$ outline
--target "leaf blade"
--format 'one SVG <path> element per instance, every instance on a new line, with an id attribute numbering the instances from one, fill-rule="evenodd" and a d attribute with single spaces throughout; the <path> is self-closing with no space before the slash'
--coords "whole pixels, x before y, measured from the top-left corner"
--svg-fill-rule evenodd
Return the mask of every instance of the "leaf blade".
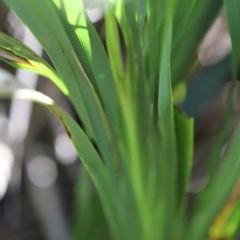
<path id="1" fill-rule="evenodd" d="M 0 33 L 0 59 L 13 66 L 13 67 L 22 68 L 33 71 L 45 77 L 50 78 L 61 91 L 66 95 L 68 95 L 68 93 L 67 89 L 65 85 L 60 79 L 54 69 L 51 68 L 47 62 L 46 62 L 29 48 L 25 45 L 16 39 L 13 38 L 1 32 Z"/>
<path id="2" fill-rule="evenodd" d="M 113 134 L 112 130 L 110 127 L 109 122 L 96 91 L 93 86 L 80 62 L 60 19 L 56 7 L 52 1 L 47 0 L 43 0 L 40 2 L 36 0 L 24 0 L 20 2 L 12 0 L 5 0 L 8 6 L 10 6 L 28 26 L 35 36 L 40 42 L 50 57 L 59 75 L 66 85 L 67 89 L 71 93 L 69 96 L 79 116 L 87 130 L 88 134 L 97 142 L 100 151 L 105 161 L 112 170 L 112 174 L 116 163 L 116 147 L 112 142 Z"/>

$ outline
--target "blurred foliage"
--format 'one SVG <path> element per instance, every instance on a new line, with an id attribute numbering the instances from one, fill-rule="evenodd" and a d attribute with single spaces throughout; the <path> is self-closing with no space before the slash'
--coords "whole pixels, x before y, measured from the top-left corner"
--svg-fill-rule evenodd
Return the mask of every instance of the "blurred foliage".
<path id="1" fill-rule="evenodd" d="M 29 69 L 52 80 L 70 100 L 82 124 L 80 125 L 67 113 L 46 96 L 40 93 L 6 81 L 1 82 L 1 96 L 6 97 L 12 96 L 31 99 L 48 107 L 63 125 L 74 144 L 84 166 L 92 180 L 98 195 L 92 195 L 91 187 L 87 173 L 82 172 L 80 184 L 77 188 L 78 195 L 73 235 L 73 239 L 106 239 L 109 235 L 116 240 L 140 239 L 147 240 L 152 239 L 161 240 L 168 239 L 201 240 L 227 237 L 232 240 L 238 230 L 239 220 L 235 213 L 239 206 L 239 194 L 234 201 L 227 202 L 238 180 L 240 169 L 239 159 L 240 151 L 239 146 L 240 131 L 238 127 L 224 156 L 220 154 L 225 143 L 236 94 L 236 84 L 239 62 L 240 49 L 239 44 L 240 39 L 239 16 L 240 2 L 236 0 L 228 1 L 210 0 L 187 0 L 183 2 L 179 0 L 110 0 L 105 2 L 104 11 L 106 48 L 86 13 L 83 1 L 71 0 L 24 0 L 20 1 L 5 0 L 5 2 L 31 30 L 51 59 L 54 69 L 28 48 L 18 41 L 4 34 L 0 34 L 0 58 L 13 66 Z M 188 117 L 173 104 L 184 101 L 194 102 L 196 92 L 202 87 L 201 95 L 197 100 L 199 104 L 213 96 L 225 80 L 224 74 L 228 73 L 229 66 L 223 62 L 204 70 L 201 80 L 196 79 L 188 89 L 189 79 L 196 73 L 198 65 L 197 54 L 198 47 L 211 24 L 224 5 L 232 43 L 231 68 L 232 82 L 226 107 L 226 111 L 221 122 L 221 131 L 210 154 L 205 173 L 207 179 L 206 186 L 196 194 L 192 210 L 188 209 L 189 200 L 187 191 L 190 181 L 194 146 L 193 141 L 193 119 Z M 105 217 L 108 227 L 100 219 Z"/>

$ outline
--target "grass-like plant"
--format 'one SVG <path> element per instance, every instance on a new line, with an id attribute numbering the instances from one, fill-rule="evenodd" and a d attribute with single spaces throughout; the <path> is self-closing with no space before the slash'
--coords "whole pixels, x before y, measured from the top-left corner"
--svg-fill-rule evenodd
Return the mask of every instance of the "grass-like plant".
<path id="1" fill-rule="evenodd" d="M 96 188 L 112 239 L 117 240 L 205 240 L 209 238 L 212 224 L 225 205 L 239 177 L 240 167 L 240 151 L 239 147 L 240 129 L 238 128 L 221 163 L 219 161 L 227 120 L 223 122 L 223 132 L 217 141 L 207 169 L 208 182 L 203 190 L 196 194 L 196 199 L 190 212 L 188 208 L 188 195 L 186 191 L 190 178 L 193 153 L 193 120 L 182 113 L 174 104 L 174 91 L 180 83 L 185 85 L 188 74 L 192 69 L 198 45 L 223 4 L 226 11 L 232 43 L 232 93 L 229 98 L 229 107 L 234 100 L 234 90 L 240 53 L 240 1 L 236 0 L 109 0 L 103 1 L 105 25 L 106 49 L 93 25 L 89 20 L 82 0 L 5 0 L 5 2 L 31 30 L 51 59 L 54 68 L 50 67 L 46 62 L 21 43 L 2 33 L 0 35 L 0 58 L 13 66 L 32 70 L 51 79 L 70 100 L 81 120 L 81 126 L 50 99 L 40 93 L 28 89 L 24 89 L 9 82 L 1 83 L 1 96 L 17 96 L 35 100 L 49 107 L 65 127 L 78 152 L 81 161 L 88 172 Z M 229 211 L 214 228 L 215 236 L 233 238 L 239 227 L 239 217 L 236 212 L 239 207 L 239 196 Z M 76 235 L 74 239 L 82 239 Z"/>

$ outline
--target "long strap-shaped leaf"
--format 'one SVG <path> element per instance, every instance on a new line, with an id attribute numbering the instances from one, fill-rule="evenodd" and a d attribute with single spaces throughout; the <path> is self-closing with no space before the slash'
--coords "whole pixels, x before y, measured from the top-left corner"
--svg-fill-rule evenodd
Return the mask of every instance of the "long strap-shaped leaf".
<path id="1" fill-rule="evenodd" d="M 42 1 L 41 3 L 37 1 L 31 1 L 25 0 L 20 2 L 18 1 L 13 1 L 5 1 L 7 5 L 13 9 L 20 18 L 30 29 L 46 51 L 49 55 L 52 60 L 55 67 L 61 78 L 64 79 L 68 92 L 72 92 L 69 96 L 79 115 L 82 120 L 89 131 L 92 131 L 92 129 L 87 111 L 82 98 L 77 82 L 79 75 L 76 71 L 77 59 L 75 55 L 71 45 L 61 24 L 51 1 Z"/>
<path id="2" fill-rule="evenodd" d="M 58 0 L 53 0 L 53 1 L 58 9 L 63 25 L 70 39 L 75 51 L 83 66 L 91 82 L 99 94 L 99 97 L 102 101 L 108 117 L 111 124 L 116 126 L 117 124 L 119 112 L 118 110 L 118 103 L 115 85 L 110 67 L 109 60 L 103 45 L 94 27 L 87 17 L 84 6 L 83 1 L 73 0 L 68 1 Z"/>
<path id="3" fill-rule="evenodd" d="M 174 25 L 175 25 L 173 38 L 172 59 L 172 76 L 173 86 L 184 79 L 191 67 L 191 64 L 194 59 L 196 55 L 196 50 L 201 41 L 213 20 L 214 20 L 222 5 L 222 0 L 194 0 L 186 0 L 181 2 L 180 0 L 177 8 L 174 21 Z M 191 37 L 188 35 L 191 34 Z M 195 30 L 198 29 L 198 31 Z"/>
<path id="4" fill-rule="evenodd" d="M 229 30 L 231 38 L 232 48 L 232 69 L 233 79 L 237 81 L 237 72 L 239 67 L 240 59 L 240 44 L 239 46 L 240 38 L 240 2 L 237 0 L 224 0 L 224 6 L 225 6 L 228 23 Z"/>
<path id="5" fill-rule="evenodd" d="M 229 146 L 228 152 L 224 158 L 223 162 L 220 166 L 214 165 L 216 169 L 207 186 L 203 191 L 198 198 L 198 203 L 196 206 L 196 212 L 192 222 L 192 226 L 190 228 L 190 233 L 187 239 L 192 239 L 201 240 L 205 238 L 210 227 L 217 215 L 221 210 L 228 199 L 230 195 L 240 176 L 240 164 L 239 159 L 240 153 L 239 149 L 240 129 L 239 125 L 235 134 Z M 239 16 L 240 2 L 237 0 L 225 0 L 224 2 L 226 10 L 229 28 L 231 37 L 232 45 L 232 67 L 233 87 L 237 78 L 237 73 L 239 65 L 240 53 L 239 40 L 240 42 L 240 14 Z M 234 97 L 229 95 L 229 109 L 234 101 Z M 234 95 L 234 89 L 230 92 Z"/>
<path id="6" fill-rule="evenodd" d="M 14 10 L 20 18 L 30 29 L 42 45 L 50 57 L 57 71 L 64 82 L 69 92 L 69 96 L 79 116 L 83 121 L 88 130 L 92 132 L 98 144 L 100 151 L 108 165 L 113 169 L 113 163 L 116 158 L 114 151 L 115 147 L 112 144 L 112 136 L 109 129 L 109 125 L 97 95 L 90 81 L 77 57 L 69 39 L 63 27 L 56 8 L 52 2 L 48 0 L 42 0 L 41 2 L 37 0 L 25 0 L 21 1 L 9 0 L 5 0 L 6 4 Z"/>
<path id="7" fill-rule="evenodd" d="M 93 180 L 99 194 L 108 223 L 109 223 L 112 234 L 117 240 L 126 239 L 131 239 L 126 237 L 127 235 L 131 235 L 131 231 L 122 231 L 131 225 L 125 220 L 128 218 L 128 214 L 124 208 L 119 196 L 118 187 L 114 181 L 112 181 L 112 177 L 110 172 L 99 155 L 89 138 L 80 126 L 75 122 L 71 116 L 55 104 L 53 100 L 40 92 L 33 90 L 24 88 L 20 83 L 9 74 L 1 69 L 0 70 L 0 99 L 13 97 L 21 99 L 25 99 L 33 101 L 43 105 L 49 109 L 57 118 L 64 127 L 73 143 L 84 166 L 87 170 Z"/>
<path id="8" fill-rule="evenodd" d="M 194 217 L 189 228 L 189 235 L 185 236 L 187 240 L 195 239 L 197 240 L 201 240 L 206 238 L 211 225 L 219 212 L 223 207 L 230 195 L 233 189 L 236 184 L 240 174 L 240 162 L 239 158 L 240 154 L 239 144 L 240 134 L 240 126 L 238 126 L 236 133 L 229 146 L 228 154 L 224 157 L 224 161 L 219 168 L 217 172 L 211 181 L 211 182 L 203 192 L 201 197 L 201 201 L 196 207 Z"/>
<path id="9" fill-rule="evenodd" d="M 164 20 L 162 32 L 162 40 L 159 73 L 157 115 L 158 113 L 158 126 L 160 131 L 161 143 L 161 155 L 159 160 L 160 164 L 159 176 L 160 198 L 158 205 L 158 214 L 157 219 L 161 228 L 157 236 L 161 239 L 171 239 L 172 232 L 170 233 L 166 225 L 171 223 L 174 227 L 174 214 L 176 209 L 177 197 L 176 193 L 177 189 L 176 185 L 177 177 L 177 147 L 174 118 L 174 114 L 172 90 L 171 67 L 171 60 L 172 34 L 173 29 L 174 3 L 176 1 L 171 1 L 171 7 L 167 8 L 167 12 Z"/>
<path id="10" fill-rule="evenodd" d="M 65 85 L 61 80 L 55 71 L 55 70 L 50 67 L 44 60 L 25 45 L 19 41 L 1 32 L 0 33 L 0 59 L 13 66 L 14 67 L 27 69 L 35 72 L 46 77 L 51 79 L 56 85 L 65 95 L 69 94 L 67 89 Z"/>

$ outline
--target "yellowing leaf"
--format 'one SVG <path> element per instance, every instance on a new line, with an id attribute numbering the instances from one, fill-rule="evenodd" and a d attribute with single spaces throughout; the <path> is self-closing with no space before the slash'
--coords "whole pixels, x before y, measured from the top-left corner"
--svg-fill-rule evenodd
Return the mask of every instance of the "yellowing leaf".
<path id="1" fill-rule="evenodd" d="M 232 236 L 236 230 L 237 226 L 238 228 L 240 224 L 240 184 L 238 184 L 231 197 L 222 211 L 218 216 L 214 222 L 210 230 L 210 239 L 213 240 L 220 240 L 227 239 L 225 240 L 231 239 Z"/>

